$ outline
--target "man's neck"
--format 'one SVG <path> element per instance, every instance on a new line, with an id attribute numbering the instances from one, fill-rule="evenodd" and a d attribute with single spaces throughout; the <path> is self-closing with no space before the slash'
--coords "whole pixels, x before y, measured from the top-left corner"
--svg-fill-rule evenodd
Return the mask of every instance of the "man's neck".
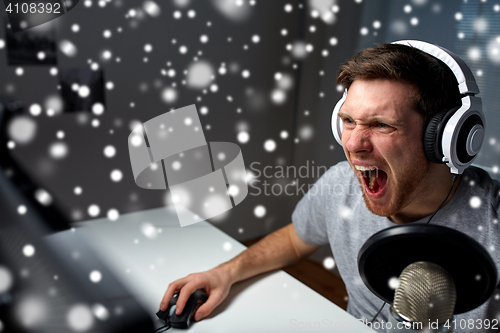
<path id="1" fill-rule="evenodd" d="M 422 190 L 417 193 L 412 201 L 404 209 L 388 218 L 394 223 L 401 224 L 413 222 L 431 215 L 436 211 L 445 198 L 449 191 L 452 183 L 453 176 L 447 167 L 445 168 L 439 168 L 437 173 L 427 183 L 422 185 Z M 459 185 L 461 179 L 461 175 L 459 175 L 448 198 L 441 208 L 442 209 L 453 197 Z M 444 165 L 440 165 L 440 167 L 445 167 Z"/>

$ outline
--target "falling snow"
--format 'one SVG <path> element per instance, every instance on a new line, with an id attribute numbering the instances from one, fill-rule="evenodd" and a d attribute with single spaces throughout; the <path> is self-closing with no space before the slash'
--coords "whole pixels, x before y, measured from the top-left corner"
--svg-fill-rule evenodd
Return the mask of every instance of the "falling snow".
<path id="1" fill-rule="evenodd" d="M 263 205 L 259 205 L 254 208 L 254 214 L 257 218 L 261 218 L 265 216 L 266 214 L 266 209 Z"/>
<path id="2" fill-rule="evenodd" d="M 91 217 L 95 217 L 99 215 L 100 211 L 100 209 L 98 205 L 93 204 L 88 207 L 88 213 Z"/>
<path id="3" fill-rule="evenodd" d="M 399 286 L 400 282 L 398 278 L 397 277 L 393 277 L 389 279 L 388 284 L 389 288 L 396 290 Z"/>
<path id="4" fill-rule="evenodd" d="M 9 269 L 3 266 L 0 266 L 0 294 L 2 294 L 6 292 L 10 289 L 13 284 L 13 278 L 12 274 Z"/>
<path id="5" fill-rule="evenodd" d="M 268 152 L 273 152 L 276 148 L 276 142 L 274 140 L 270 139 L 264 142 L 264 149 Z"/>
<path id="6" fill-rule="evenodd" d="M 473 196 L 469 201 L 470 207 L 476 209 L 480 207 L 482 203 L 481 198 L 477 197 L 478 196 Z"/>
<path id="7" fill-rule="evenodd" d="M 335 263 L 334 258 L 330 257 L 328 257 L 323 260 L 323 266 L 327 269 L 329 270 L 334 268 L 335 267 Z"/>
<path id="8" fill-rule="evenodd" d="M 26 257 L 32 257 L 35 253 L 35 247 L 33 245 L 29 244 L 28 244 L 24 246 L 22 251 L 23 253 Z"/>
<path id="9" fill-rule="evenodd" d="M 118 182 L 122 180 L 123 176 L 122 171 L 118 169 L 114 169 L 116 170 L 112 170 L 111 174 L 110 172 L 110 177 L 113 182 Z"/>
<path id="10" fill-rule="evenodd" d="M 93 327 L 94 321 L 91 310 L 85 305 L 78 304 L 71 306 L 68 310 L 66 318 L 68 325 L 73 331 L 79 332 L 83 332 L 87 331 Z"/>
<path id="11" fill-rule="evenodd" d="M 49 206 L 60 200 L 75 221 L 103 217 L 109 223 L 121 224 L 125 212 L 150 208 L 156 194 L 144 194 L 129 185 L 134 183 L 128 162 L 125 132 L 139 124 L 142 128 L 128 139 L 132 147 L 150 147 L 143 133 L 142 122 L 169 110 L 196 103 L 206 137 L 236 143 L 249 153 L 244 165 L 259 161 L 266 165 L 292 165 L 297 156 L 320 156 L 324 164 L 343 154 L 330 135 L 328 112 L 345 88 L 335 84 L 338 66 L 354 50 L 350 36 L 358 35 L 357 48 L 387 41 L 385 35 L 395 39 L 433 39 L 422 34 L 431 21 L 453 22 L 453 29 L 447 44 L 469 64 L 479 82 L 487 119 L 498 107 L 492 92 L 500 65 L 500 35 L 496 31 L 500 5 L 482 0 L 480 15 L 472 16 L 467 0 L 455 6 L 428 0 L 412 0 L 395 4 L 390 16 L 370 13 L 361 14 L 359 24 L 348 23 L 348 33 L 342 33 L 348 13 L 347 4 L 333 0 L 284 1 L 272 12 L 273 22 L 261 22 L 266 5 L 263 0 L 210 1 L 203 4 L 215 10 L 203 10 L 197 1 L 175 0 L 167 6 L 163 1 L 144 0 L 132 5 L 125 1 L 83 0 L 80 17 L 76 12 L 63 18 L 55 40 L 58 63 L 44 66 L 9 65 L 1 84 L 2 94 L 23 99 L 25 111 L 13 117 L 8 125 L 6 146 L 45 182 L 32 193 L 39 204 Z M 91 305 L 74 304 L 63 314 L 72 331 L 92 330 L 95 320 L 107 320 L 115 310 L 98 304 Z M 103 100 L 99 100 L 93 82 L 73 78 L 68 84 L 78 108 L 85 104 L 85 110 L 67 111 L 68 104 L 62 93 L 61 78 L 67 66 L 85 68 L 93 75 L 101 73 Z M 272 209 L 276 202 L 262 196 L 248 206 L 248 217 L 272 228 L 281 217 Z M 498 179 L 500 146 L 492 125 L 487 129 L 484 146 L 490 149 L 476 160 Z M 158 228 L 145 220 L 129 243 L 154 242 L 160 233 Z M 43 318 L 44 300 L 31 298 L 23 304 L 27 309 L 37 309 L 24 323 L 31 328 Z M 170 169 L 179 173 L 188 167 L 188 162 L 181 158 L 164 164 L 150 164 L 151 171 Z M 14 271 L 0 265 L 0 294 L 13 286 Z M 472 209 L 480 210 L 488 206 L 483 198 L 474 196 L 467 200 Z M 20 251 L 26 261 L 37 255 L 33 244 L 24 244 Z M 243 237 L 248 231 L 237 218 L 227 223 Z M 19 202 L 14 209 L 23 219 L 30 216 L 27 203 Z M 181 191 L 167 200 L 188 204 L 192 198 Z M 39 62 L 50 60 L 51 53 L 46 49 L 34 52 L 34 59 Z M 339 212 L 341 219 L 350 220 L 354 214 L 352 207 L 342 207 Z M 369 5 L 368 1 L 354 0 L 349 6 L 360 12 Z M 242 186 L 228 185 L 227 194 L 235 197 L 242 193 Z M 497 227 L 498 219 L 483 222 L 478 230 L 484 233 L 489 227 Z M 208 211 L 222 204 L 217 196 L 206 200 Z M 97 13 L 106 13 L 110 20 L 102 21 L 85 19 Z M 104 278 L 98 271 L 88 272 L 90 281 L 97 283 Z M 0 39 L 0 51 L 6 58 L 9 47 L 6 39 Z M 334 269 L 336 264 L 332 257 L 323 260 L 324 269 Z M 303 16 L 308 23 L 298 32 L 297 19 Z M 257 177 L 249 169 L 244 178 L 249 184 Z M 230 242 L 220 244 L 222 252 L 234 250 Z M 213 159 L 227 162 L 230 154 L 217 154 Z M 390 288 L 397 288 L 397 277 L 387 281 Z M 187 118 L 184 126 L 200 126 Z M 121 202 L 107 201 L 107 197 L 120 198 Z M 27 94 L 31 86 L 35 94 Z M 66 180 L 59 185 L 57 179 Z"/>
<path id="12" fill-rule="evenodd" d="M 56 142 L 52 144 L 51 144 L 49 148 L 49 155 L 56 160 L 59 160 L 64 158 L 68 155 L 69 151 L 69 149 L 66 143 L 62 142 Z"/>
<path id="13" fill-rule="evenodd" d="M 94 283 L 99 283 L 101 281 L 102 277 L 102 275 L 100 271 L 95 270 L 91 272 L 89 276 L 90 281 L 92 281 Z"/>

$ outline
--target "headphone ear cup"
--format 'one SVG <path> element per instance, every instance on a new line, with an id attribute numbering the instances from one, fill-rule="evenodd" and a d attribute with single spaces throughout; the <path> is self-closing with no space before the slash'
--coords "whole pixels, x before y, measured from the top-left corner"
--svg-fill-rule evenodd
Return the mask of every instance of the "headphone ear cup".
<path id="1" fill-rule="evenodd" d="M 344 90 L 343 96 L 342 97 L 336 104 L 332 112 L 331 125 L 332 133 L 337 142 L 341 147 L 342 145 L 342 139 L 341 141 L 342 134 L 343 124 L 342 120 L 338 117 L 338 114 L 342 106 L 346 99 L 347 95 L 347 90 Z"/>
<path id="2" fill-rule="evenodd" d="M 424 152 L 428 160 L 434 163 L 443 164 L 443 159 L 444 155 L 442 149 L 442 139 L 443 133 L 446 123 L 449 119 L 449 118 L 460 108 L 456 107 L 449 110 L 444 110 L 439 112 L 433 116 L 427 125 L 425 131 L 423 141 Z"/>
<path id="3" fill-rule="evenodd" d="M 442 121 L 448 110 L 443 110 L 432 117 L 426 127 L 423 140 L 424 153 L 428 160 L 434 163 L 442 163 L 443 154 L 439 145 L 441 142 L 439 131 L 442 127 Z"/>

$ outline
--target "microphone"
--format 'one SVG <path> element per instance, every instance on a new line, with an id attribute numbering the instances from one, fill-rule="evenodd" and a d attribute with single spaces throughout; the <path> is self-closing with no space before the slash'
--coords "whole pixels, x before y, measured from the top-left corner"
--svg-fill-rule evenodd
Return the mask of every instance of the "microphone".
<path id="1" fill-rule="evenodd" d="M 456 290 L 454 281 L 448 272 L 440 266 L 430 262 L 420 261 L 408 265 L 402 272 L 399 278 L 399 284 L 395 291 L 395 295 L 393 304 L 390 309 L 389 322 L 387 326 L 387 332 L 452 332 L 451 323 L 455 309 L 456 299 Z"/>

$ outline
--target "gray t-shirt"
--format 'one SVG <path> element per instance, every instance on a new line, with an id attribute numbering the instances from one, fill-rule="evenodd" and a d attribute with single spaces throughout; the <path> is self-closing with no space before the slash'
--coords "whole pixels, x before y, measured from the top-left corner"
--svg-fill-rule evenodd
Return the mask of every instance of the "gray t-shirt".
<path id="1" fill-rule="evenodd" d="M 339 272 L 346 286 L 349 298 L 347 311 L 358 319 L 371 320 L 384 303 L 366 287 L 358 272 L 357 257 L 360 250 L 367 239 L 380 230 L 397 225 L 385 217 L 378 216 L 370 212 L 365 204 L 359 183 L 347 161 L 343 161 L 330 168 L 311 188 L 297 205 L 292 215 L 293 224 L 300 238 L 309 244 L 320 245 L 330 244 Z M 457 190 L 452 198 L 434 217 L 431 223 L 448 227 L 463 232 L 478 241 L 489 251 L 496 265 L 500 269 L 500 235 L 498 221 L 500 202 L 500 183 L 491 179 L 484 170 L 470 166 L 464 172 Z M 464 314 L 456 315 L 453 319 L 500 319 L 500 292 L 498 283 L 492 297 L 481 306 Z M 388 321 L 389 308 L 387 304 L 376 320 Z M 458 326 L 453 332 L 477 332 L 481 330 L 461 330 Z M 426 218 L 411 223 L 427 223 L 428 217 Z M 500 322 L 496 328 L 500 329 Z M 463 269 L 467 270 L 465 263 Z"/>

